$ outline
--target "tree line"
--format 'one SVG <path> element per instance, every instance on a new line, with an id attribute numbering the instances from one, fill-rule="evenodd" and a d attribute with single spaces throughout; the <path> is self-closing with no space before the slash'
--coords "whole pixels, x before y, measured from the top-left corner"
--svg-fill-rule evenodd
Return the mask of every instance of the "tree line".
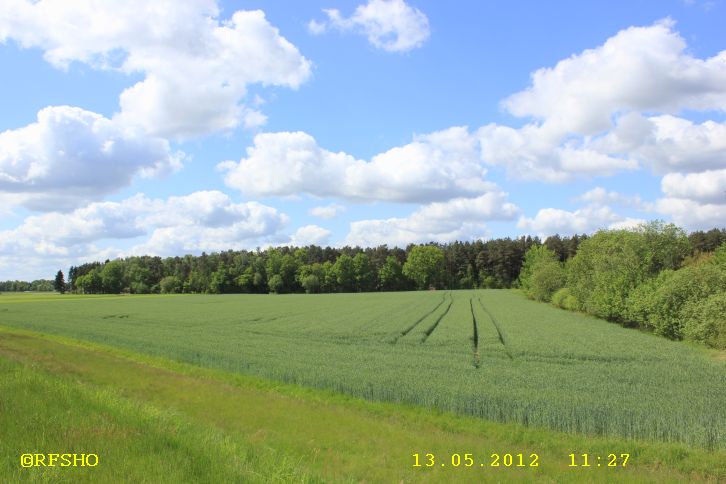
<path id="1" fill-rule="evenodd" d="M 657 221 L 642 225 L 635 229 L 600 231 L 581 243 L 575 256 L 564 261 L 545 245 L 532 247 L 526 252 L 520 276 L 520 287 L 530 298 L 551 303 L 565 309 L 585 312 L 630 327 L 637 327 L 676 340 L 687 339 L 704 343 L 713 347 L 726 349 L 726 231 L 721 229 L 687 235 L 681 228 Z"/>
<path id="2" fill-rule="evenodd" d="M 543 244 L 539 237 L 524 237 L 444 244 L 412 244 L 405 248 L 381 246 L 373 248 L 350 247 L 336 248 L 311 245 L 306 247 L 282 247 L 251 251 L 241 250 L 175 257 L 136 256 L 102 262 L 92 262 L 70 268 L 65 286 L 68 291 L 89 294 L 104 293 L 304 293 L 390 291 L 423 289 L 506 288 L 516 285 L 524 255 L 530 246 Z M 554 237 L 545 242 L 552 245 L 564 259 L 575 253 L 578 244 L 587 237 L 576 235 L 572 237 Z"/>
<path id="3" fill-rule="evenodd" d="M 54 290 L 53 280 L 39 279 L 31 282 L 15 280 L 0 281 L 0 292 L 26 292 L 30 291 L 37 292 L 46 292 Z"/>
<path id="4" fill-rule="evenodd" d="M 337 248 L 316 246 L 271 248 L 251 251 L 226 251 L 196 256 L 167 257 L 143 256 L 87 263 L 71 267 L 66 280 L 62 271 L 57 272 L 55 279 L 27 283 L 19 281 L 0 282 L 0 291 L 52 290 L 91 294 L 102 293 L 313 293 L 431 289 L 511 288 L 520 286 L 520 272 L 529 250 L 534 247 L 547 249 L 554 259 L 563 265 L 577 254 L 580 246 L 591 238 L 585 235 L 566 237 L 555 235 L 542 241 L 538 237 L 500 238 L 487 241 L 457 242 L 446 244 L 411 244 L 404 249 L 382 245 L 374 248 L 349 247 Z M 688 245 L 684 250 L 691 255 L 712 252 L 726 240 L 726 230 L 714 229 L 707 232 L 693 232 L 686 237 Z"/>

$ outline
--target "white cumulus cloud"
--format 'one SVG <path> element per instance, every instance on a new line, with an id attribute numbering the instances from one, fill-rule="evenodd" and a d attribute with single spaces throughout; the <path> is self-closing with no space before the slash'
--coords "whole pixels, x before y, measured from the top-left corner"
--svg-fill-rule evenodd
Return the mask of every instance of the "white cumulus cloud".
<path id="1" fill-rule="evenodd" d="M 666 197 L 657 200 L 655 204 L 655 210 L 660 213 L 667 216 L 676 224 L 689 230 L 707 230 L 716 227 L 721 228 L 726 226 L 726 203 L 713 203 L 697 201 L 688 198 Z"/>
<path id="2" fill-rule="evenodd" d="M 234 203 L 227 194 L 216 191 L 200 191 L 183 196 L 176 196 L 165 199 L 152 199 L 139 194 L 119 202 L 95 202 L 68 213 L 52 212 L 28 217 L 17 228 L 0 231 L 0 256 L 17 265 L 24 258 L 39 260 L 45 258 L 66 265 L 92 260 L 101 250 L 97 245 L 103 241 L 118 242 L 122 239 L 148 238 L 127 251 L 109 248 L 103 250 L 114 256 L 129 254 L 143 254 L 164 256 L 234 249 L 248 249 L 260 245 L 278 244 L 290 238 L 282 232 L 290 219 L 276 209 L 256 202 Z"/>
<path id="3" fill-rule="evenodd" d="M 385 244 L 403 247 L 410 243 L 447 242 L 458 240 L 471 240 L 481 238 L 487 234 L 485 222 L 495 220 L 512 220 L 519 212 L 518 206 L 506 201 L 508 195 L 503 192 L 491 192 L 474 198 L 458 198 L 443 202 L 435 202 L 420 208 L 409 216 L 404 218 L 375 219 L 352 222 L 346 243 L 351 245 L 374 246 Z"/>
<path id="4" fill-rule="evenodd" d="M 303 132 L 261 133 L 254 138 L 254 146 L 247 148 L 247 157 L 238 162 L 228 161 L 220 164 L 219 169 L 225 172 L 225 181 L 228 186 L 238 189 L 247 196 L 286 196 L 304 193 L 321 197 L 335 197 L 358 201 L 430 202 L 446 200 L 457 197 L 478 195 L 496 188 L 494 184 L 483 179 L 486 173 L 479 160 L 476 140 L 465 127 L 454 127 L 446 130 L 418 136 L 410 143 L 373 156 L 370 161 L 359 160 L 344 152 L 335 153 L 319 147 L 313 137 Z"/>
<path id="5" fill-rule="evenodd" d="M 533 233 L 543 238 L 555 234 L 566 235 L 588 233 L 601 229 L 630 227 L 638 224 L 641 220 L 627 218 L 616 213 L 608 206 L 587 205 L 588 206 L 572 211 L 555 208 L 541 208 L 533 218 L 521 217 L 516 225 L 528 233 Z"/>
<path id="6" fill-rule="evenodd" d="M 214 0 L 194 0 L 179 2 L 173 0 L 112 2 L 101 0 L 70 0 L 59 2 L 52 0 L 7 0 L 0 15 L 0 41 L 14 38 L 22 47 L 43 49 L 45 58 L 54 66 L 65 69 L 74 61 L 85 63 L 99 69 L 113 69 L 129 74 L 142 74 L 144 78 L 121 93 L 119 117 L 126 123 L 143 127 L 150 133 L 166 136 L 187 137 L 236 128 L 240 123 L 257 127 L 265 120 L 264 115 L 243 104 L 249 84 L 277 85 L 296 88 L 310 76 L 311 63 L 268 22 L 262 11 L 235 11 L 229 19 L 221 20 Z"/>
<path id="7" fill-rule="evenodd" d="M 309 212 L 313 216 L 328 220 L 333 219 L 342 213 L 346 211 L 346 207 L 338 204 L 333 203 L 325 206 L 320 206 L 312 208 Z"/>
<path id="8" fill-rule="evenodd" d="M 309 31 L 316 35 L 322 34 L 329 27 L 342 31 L 358 32 L 366 36 L 370 44 L 377 48 L 392 52 L 406 52 L 423 45 L 430 35 L 429 23 L 426 15 L 418 9 L 409 5 L 404 0 L 369 0 L 368 3 L 358 6 L 350 17 L 345 17 L 336 9 L 324 9 L 328 21 L 320 22 L 313 20 L 309 22 L 308 27 Z"/>
<path id="9" fill-rule="evenodd" d="M 706 171 L 701 173 L 691 174 L 672 173 L 664 176 L 661 182 L 661 188 L 666 196 L 674 198 L 682 198 L 700 202 L 722 204 L 726 203 L 726 167 L 725 169 Z"/>
<path id="10" fill-rule="evenodd" d="M 5 194 L 7 199 L 31 209 L 42 210 L 71 209 L 130 185 L 134 177 L 160 175 L 177 170 L 181 167 L 182 154 L 172 152 L 166 140 L 145 134 L 141 131 L 82 109 L 65 106 L 43 108 L 38 114 L 36 122 L 24 127 L 0 133 L 0 194 Z"/>
<path id="11" fill-rule="evenodd" d="M 602 187 L 595 187 L 575 199 L 592 205 L 599 206 L 614 204 L 626 206 L 644 210 L 648 209 L 648 204 L 641 199 L 640 195 L 635 195 L 631 196 L 622 194 L 614 191 L 609 191 Z"/>
<path id="12" fill-rule="evenodd" d="M 708 59 L 698 59 L 688 52 L 685 41 L 673 28 L 673 21 L 662 21 L 651 26 L 626 28 L 609 39 L 601 46 L 583 51 L 557 63 L 556 67 L 539 69 L 532 76 L 532 86 L 505 99 L 504 106 L 516 116 L 531 116 L 554 126 L 562 133 L 596 134 L 611 127 L 611 113 L 634 110 L 673 113 L 685 109 L 708 110 L 715 109 L 726 110 L 726 50 Z"/>
<path id="13" fill-rule="evenodd" d="M 672 172 L 695 172 L 724 167 L 726 125 L 709 120 L 699 123 L 677 116 L 686 110 L 726 112 L 726 50 L 706 59 L 693 56 L 688 50 L 685 40 L 673 29 L 673 22 L 666 20 L 647 27 L 630 27 L 619 32 L 602 45 L 571 56 L 552 67 L 536 70 L 528 88 L 505 99 L 502 104 L 513 115 L 530 119 L 519 129 L 490 123 L 479 130 L 483 161 L 504 166 L 510 174 L 523 179 L 562 182 L 581 176 L 605 176 L 646 166 L 661 174 Z"/>
<path id="14" fill-rule="evenodd" d="M 291 237 L 290 242 L 293 246 L 297 246 L 299 247 L 311 245 L 327 245 L 331 232 L 324 228 L 314 225 L 307 225 L 297 229 Z"/>
<path id="15" fill-rule="evenodd" d="M 552 182 L 565 182 L 579 176 L 609 176 L 621 171 L 635 170 L 639 167 L 637 161 L 627 157 L 613 156 L 593 148 L 581 139 L 572 138 L 565 141 L 556 133 L 543 126 L 535 124 L 528 124 L 520 128 L 513 128 L 492 123 L 478 130 L 482 160 L 487 163 L 505 166 L 508 172 L 522 179 Z"/>

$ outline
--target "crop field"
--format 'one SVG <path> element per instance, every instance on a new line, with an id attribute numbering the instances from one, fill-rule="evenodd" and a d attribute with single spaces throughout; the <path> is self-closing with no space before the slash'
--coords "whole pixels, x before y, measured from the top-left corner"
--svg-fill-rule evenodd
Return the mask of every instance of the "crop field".
<path id="1" fill-rule="evenodd" d="M 501 422 L 509 422 L 566 432 L 677 443 L 719 451 L 726 450 L 726 363 L 701 349 L 533 302 L 512 291 L 479 290 L 360 294 L 302 295 L 55 296 L 57 295 L 0 295 L 0 325 L 78 339 L 210 368 L 339 392 L 364 399 L 406 403 Z"/>

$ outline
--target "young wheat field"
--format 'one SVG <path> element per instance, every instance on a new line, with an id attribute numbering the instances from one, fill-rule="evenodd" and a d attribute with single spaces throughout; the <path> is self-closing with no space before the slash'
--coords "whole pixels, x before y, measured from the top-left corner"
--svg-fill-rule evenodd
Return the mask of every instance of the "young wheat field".
<path id="1" fill-rule="evenodd" d="M 501 422 L 512 422 L 560 431 L 678 443 L 719 451 L 726 450 L 726 364 L 703 350 L 527 300 L 516 292 L 497 290 L 313 295 L 203 295 L 147 296 L 1 295 L 0 300 L 0 325 L 73 338 L 216 369 L 331 390 L 364 399 L 406 403 Z"/>

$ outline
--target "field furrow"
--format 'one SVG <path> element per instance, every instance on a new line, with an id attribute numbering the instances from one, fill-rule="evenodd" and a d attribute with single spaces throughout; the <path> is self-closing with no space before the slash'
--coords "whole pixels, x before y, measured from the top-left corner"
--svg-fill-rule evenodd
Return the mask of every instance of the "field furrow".
<path id="1" fill-rule="evenodd" d="M 481 300 L 481 298 L 477 298 L 478 303 L 478 307 L 482 310 L 484 317 L 482 320 L 486 319 L 490 324 L 496 334 L 496 340 L 499 344 L 501 348 L 506 354 L 510 359 L 515 359 L 514 358 L 508 345 L 508 341 L 505 337 L 502 329 L 500 323 L 498 323 L 494 316 L 486 308 Z"/>
<path id="2" fill-rule="evenodd" d="M 474 313 L 472 297 L 469 301 L 471 312 L 473 327 L 472 343 L 473 353 L 473 364 L 475 368 L 479 368 L 480 364 L 479 346 L 479 342 L 478 325 L 477 319 Z"/>
<path id="3" fill-rule="evenodd" d="M 405 336 L 415 329 L 421 322 L 428 318 L 440 308 L 447 302 L 447 294 L 444 294 L 440 302 L 432 309 L 421 316 L 412 323 L 399 332 L 393 335 L 390 341 L 395 344 L 398 340 L 400 338 Z M 449 296 L 450 299 L 450 293 Z"/>
<path id="4" fill-rule="evenodd" d="M 458 352 L 462 352 L 471 353 L 472 330 L 472 319 L 469 302 L 469 297 L 461 293 L 455 293 L 451 307 L 445 316 L 432 328 L 428 338 L 425 341 L 427 345 L 446 346 Z"/>

